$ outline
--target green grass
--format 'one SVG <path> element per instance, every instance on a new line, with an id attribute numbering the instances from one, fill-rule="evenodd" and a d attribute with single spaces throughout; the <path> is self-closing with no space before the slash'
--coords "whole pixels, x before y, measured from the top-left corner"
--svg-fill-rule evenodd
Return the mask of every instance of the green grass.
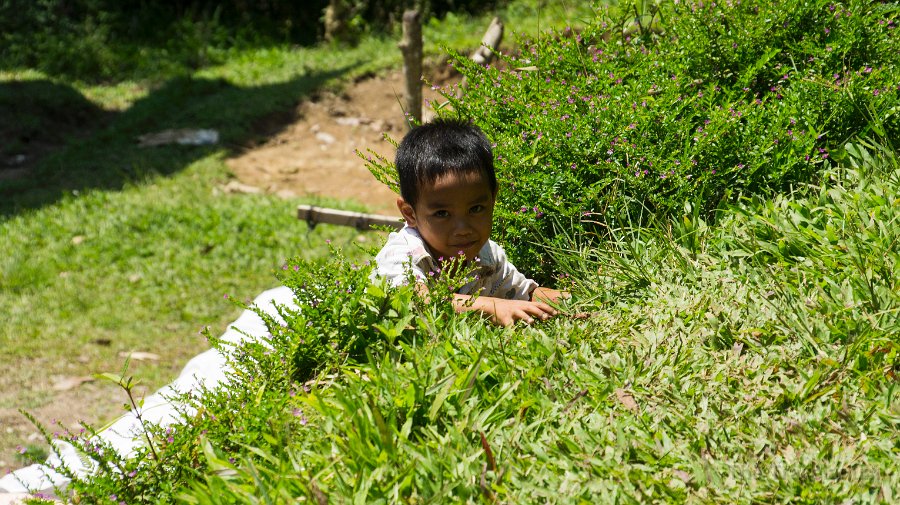
<path id="1" fill-rule="evenodd" d="M 96 121 L 52 141 L 65 143 L 37 166 L 34 179 L 0 185 L 0 313 L 4 314 L 0 408 L 39 409 L 54 398 L 44 392 L 55 377 L 121 370 L 123 350 L 155 351 L 160 362 L 134 362 L 131 371 L 151 390 L 171 379 L 188 357 L 209 346 L 198 330 L 217 336 L 240 310 L 223 296 L 245 301 L 273 285 L 286 257 L 301 270 L 284 278 L 309 305 L 271 329 L 273 349 L 251 344 L 235 355 L 238 385 L 193 401 L 201 408 L 190 421 L 154 438 L 160 461 L 139 456 L 74 487 L 85 500 L 116 497 L 127 502 L 250 503 L 293 501 L 424 502 L 719 503 L 891 503 L 900 495 L 900 403 L 895 392 L 900 371 L 899 164 L 893 149 L 864 142 L 846 146 L 840 167 L 824 161 L 820 184 L 768 199 L 743 200 L 718 212 L 712 227 L 694 207 L 654 228 L 609 228 L 609 240 L 587 248 L 561 224 L 556 248 L 548 251 L 574 283 L 567 315 L 534 327 L 496 328 L 474 314 L 455 315 L 439 304 L 418 301 L 411 287 L 385 291 L 369 284 L 354 230 L 321 227 L 311 233 L 294 218 L 294 202 L 267 196 L 223 194 L 218 188 L 230 178 L 223 160 L 233 149 L 255 142 L 253 123 L 291 108 L 303 95 L 400 61 L 391 40 L 369 40 L 359 48 L 259 49 L 231 52 L 223 64 L 153 82 L 128 78 L 106 85 L 63 82 L 30 72 L 5 73 L 0 88 L 0 106 L 10 110 L 32 96 L 21 116 L 34 132 L 55 124 L 50 111 L 71 107 Z M 133 145 L 137 133 L 182 126 L 219 128 L 225 146 L 142 150 Z M 451 18 L 425 35 L 463 50 L 472 48 L 486 20 Z M 108 421 L 126 398 L 113 385 L 98 385 L 91 424 Z M 2 448 L 24 443 L 21 435 L 0 433 Z M 325 240 L 341 246 L 349 258 L 335 258 Z M 324 357 L 314 371 L 304 366 L 312 355 Z"/>

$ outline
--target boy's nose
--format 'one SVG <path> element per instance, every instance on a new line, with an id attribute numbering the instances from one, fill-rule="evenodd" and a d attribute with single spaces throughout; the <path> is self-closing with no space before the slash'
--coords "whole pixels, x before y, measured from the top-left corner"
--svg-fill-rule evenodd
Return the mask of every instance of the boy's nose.
<path id="1" fill-rule="evenodd" d="M 456 235 L 463 236 L 471 234 L 475 230 L 468 221 L 467 219 L 457 219 L 454 225 L 454 229 L 453 230 Z"/>

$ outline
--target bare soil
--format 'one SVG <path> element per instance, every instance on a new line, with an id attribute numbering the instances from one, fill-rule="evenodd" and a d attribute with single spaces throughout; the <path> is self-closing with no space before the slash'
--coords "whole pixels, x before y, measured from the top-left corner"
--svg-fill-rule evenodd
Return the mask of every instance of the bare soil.
<path id="1" fill-rule="evenodd" d="M 361 79 L 348 85 L 341 93 L 323 92 L 299 104 L 295 116 L 297 120 L 258 145 L 244 150 L 226 161 L 236 179 L 224 188 L 228 191 L 276 194 L 286 198 L 315 196 L 323 198 L 323 205 L 335 200 L 352 201 L 364 205 L 370 212 L 398 216 L 395 193 L 374 178 L 356 152 L 370 149 L 390 159 L 394 156 L 394 147 L 384 139 L 384 133 L 399 141 L 408 129 L 401 105 L 405 84 L 401 71 L 395 70 Z M 100 380 L 66 385 L 70 377 L 40 378 L 34 373 L 35 382 L 27 386 L 33 396 L 42 398 L 26 408 L 40 421 L 52 424 L 54 420 L 74 431 L 78 431 L 82 420 L 99 427 L 122 411 L 122 392 Z M 35 427 L 14 408 L 0 407 L 0 475 L 23 465 L 16 446 L 42 446 L 43 442 Z M 429 75 L 429 82 L 445 85 L 455 80 L 454 75 Z M 428 86 L 423 86 L 423 96 L 430 101 L 441 100 L 440 95 Z M 10 167 L 1 175 L 13 178 L 28 169 Z M 184 363 L 166 364 L 176 376 Z M 6 383 L 4 389 L 17 387 Z M 430 107 L 424 107 L 426 118 Z M 150 394 L 145 388 L 139 394 Z"/>
<path id="2" fill-rule="evenodd" d="M 339 94 L 327 92 L 300 104 L 297 113 L 299 120 L 263 144 L 228 160 L 228 165 L 240 183 L 233 186 L 235 190 L 268 192 L 287 197 L 300 196 L 354 201 L 365 205 L 371 212 L 396 215 L 396 194 L 373 177 L 356 151 L 367 154 L 369 149 L 392 160 L 394 147 L 384 137 L 385 133 L 398 141 L 408 129 L 401 105 L 404 89 L 403 72 L 396 70 L 380 75 L 367 77 L 352 84 Z M 422 94 L 429 100 L 439 100 L 441 95 L 426 85 Z"/>

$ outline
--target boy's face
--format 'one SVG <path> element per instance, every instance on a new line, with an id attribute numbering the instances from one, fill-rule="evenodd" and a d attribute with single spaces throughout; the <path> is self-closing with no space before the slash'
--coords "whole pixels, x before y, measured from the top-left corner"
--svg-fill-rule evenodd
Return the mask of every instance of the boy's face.
<path id="1" fill-rule="evenodd" d="M 460 175 L 448 175 L 420 188 L 418 200 L 415 206 L 410 205 L 401 198 L 397 202 L 399 208 L 409 226 L 416 228 L 433 253 L 439 258 L 449 259 L 458 256 L 461 250 L 467 260 L 473 260 L 490 237 L 495 198 L 488 182 L 480 173 L 474 172 Z"/>

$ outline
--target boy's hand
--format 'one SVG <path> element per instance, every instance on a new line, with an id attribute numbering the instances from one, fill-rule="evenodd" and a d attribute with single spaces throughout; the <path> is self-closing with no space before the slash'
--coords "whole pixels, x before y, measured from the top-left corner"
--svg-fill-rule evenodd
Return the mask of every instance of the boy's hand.
<path id="1" fill-rule="evenodd" d="M 557 315 L 558 311 L 544 301 L 510 300 L 491 297 L 477 297 L 472 305 L 468 305 L 469 297 L 464 295 L 457 295 L 455 303 L 457 311 L 476 310 L 489 316 L 492 321 L 503 326 L 509 326 L 518 321 L 523 321 L 528 324 L 549 319 L 551 317 Z"/>
<path id="2" fill-rule="evenodd" d="M 572 296 L 567 292 L 545 287 L 537 287 L 531 294 L 531 299 L 534 301 L 542 301 L 552 303 L 557 303 L 562 300 L 570 298 Z"/>

